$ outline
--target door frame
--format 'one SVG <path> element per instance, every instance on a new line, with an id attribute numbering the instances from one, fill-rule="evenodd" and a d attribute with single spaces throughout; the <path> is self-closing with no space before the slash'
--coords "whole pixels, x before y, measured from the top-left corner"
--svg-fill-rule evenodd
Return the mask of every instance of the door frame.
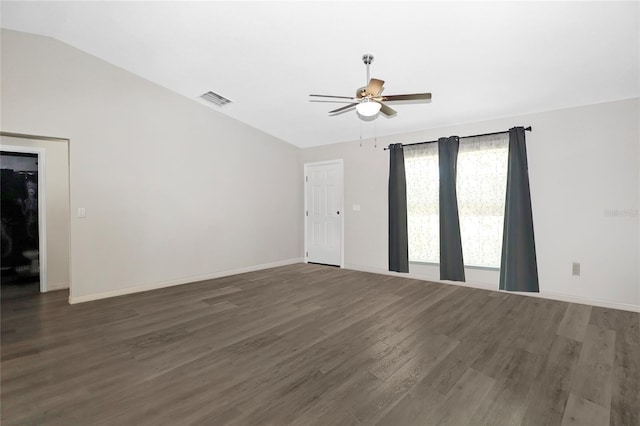
<path id="1" fill-rule="evenodd" d="M 306 213 L 307 209 L 308 195 L 307 181 L 308 173 L 308 168 L 312 166 L 328 165 L 333 164 L 338 164 L 342 173 L 341 172 L 340 193 L 340 211 L 342 212 L 340 221 L 341 231 L 340 229 L 341 241 L 340 268 L 344 268 L 345 263 L 344 260 L 344 247 L 345 243 L 344 238 L 344 222 L 345 218 L 344 197 L 344 163 L 343 159 L 337 159 L 333 160 L 329 160 L 317 162 L 304 163 L 304 174 L 303 178 L 304 192 L 304 204 L 303 208 L 304 228 L 304 262 L 309 264 L 307 255 L 308 249 L 308 239 L 307 234 L 308 218 Z"/>
<path id="2" fill-rule="evenodd" d="M 38 216 L 39 248 L 39 274 L 40 292 L 47 292 L 47 255 L 46 250 L 47 244 L 46 235 L 46 205 L 45 152 L 45 148 L 27 147 L 0 144 L 0 150 L 8 152 L 25 153 L 36 154 L 38 163 Z"/>

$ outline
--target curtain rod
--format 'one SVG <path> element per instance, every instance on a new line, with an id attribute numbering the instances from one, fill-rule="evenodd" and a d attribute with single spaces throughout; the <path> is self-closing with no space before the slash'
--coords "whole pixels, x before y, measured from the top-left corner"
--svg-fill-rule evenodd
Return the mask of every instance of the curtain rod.
<path id="1" fill-rule="evenodd" d="M 487 136 L 503 134 L 510 132 L 507 130 L 508 131 L 496 132 L 482 134 L 472 135 L 467 136 L 459 137 L 460 139 L 476 137 Z M 417 142 L 415 143 L 403 144 L 403 146 L 410 146 L 423 144 L 434 143 L 438 142 L 438 140 L 432 140 L 434 141 Z M 532 131 L 532 127 L 529 126 L 524 129 L 526 131 Z M 384 150 L 388 150 L 390 148 L 385 146 Z"/>

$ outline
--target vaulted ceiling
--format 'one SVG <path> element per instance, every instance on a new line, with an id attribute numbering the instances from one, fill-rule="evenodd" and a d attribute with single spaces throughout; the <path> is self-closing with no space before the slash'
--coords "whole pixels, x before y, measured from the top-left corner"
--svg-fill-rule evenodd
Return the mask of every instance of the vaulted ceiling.
<path id="1" fill-rule="evenodd" d="M 200 2 L 1 2 L 1 24 L 3 28 L 51 36 L 299 147 L 305 147 L 431 128 L 640 96 L 639 2 Z M 386 81 L 384 94 L 433 92 L 431 103 L 393 106 L 399 113 L 391 118 L 380 116 L 371 121 L 361 121 L 354 110 L 330 118 L 327 112 L 343 104 L 308 102 L 311 93 L 351 96 L 365 83 L 366 70 L 361 58 L 365 52 L 375 56 L 370 75 Z M 198 97 L 211 90 L 233 101 L 219 108 Z"/>

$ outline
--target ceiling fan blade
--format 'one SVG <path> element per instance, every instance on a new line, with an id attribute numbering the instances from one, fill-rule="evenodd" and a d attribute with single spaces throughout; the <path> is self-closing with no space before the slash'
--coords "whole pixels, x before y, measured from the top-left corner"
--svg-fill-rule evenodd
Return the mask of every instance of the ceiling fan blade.
<path id="1" fill-rule="evenodd" d="M 380 112 L 387 116 L 392 116 L 398 114 L 396 113 L 398 112 L 393 109 L 384 104 L 385 103 L 380 102 L 381 106 Z"/>
<path id="2" fill-rule="evenodd" d="M 420 94 L 416 94 L 394 95 L 386 95 L 381 97 L 381 101 L 399 101 L 420 100 L 426 101 L 431 99 L 433 94 L 429 93 L 422 93 Z"/>
<path id="3" fill-rule="evenodd" d="M 343 112 L 358 105 L 358 103 L 352 103 L 350 104 L 337 109 L 330 111 L 329 110 L 329 114 L 334 114 L 338 113 Z"/>
<path id="4" fill-rule="evenodd" d="M 337 98 L 354 100 L 354 98 L 353 97 L 341 96 L 325 95 L 311 94 L 308 96 L 316 97 L 333 98 Z"/>
<path id="5" fill-rule="evenodd" d="M 384 81 L 372 78 L 371 78 L 365 90 L 365 95 L 368 95 L 377 96 L 382 92 L 383 88 Z"/>
<path id="6" fill-rule="evenodd" d="M 350 103 L 353 101 L 351 100 L 337 100 L 339 99 L 333 100 L 325 100 L 317 99 L 319 100 L 314 99 L 310 99 L 309 102 L 320 103 Z"/>

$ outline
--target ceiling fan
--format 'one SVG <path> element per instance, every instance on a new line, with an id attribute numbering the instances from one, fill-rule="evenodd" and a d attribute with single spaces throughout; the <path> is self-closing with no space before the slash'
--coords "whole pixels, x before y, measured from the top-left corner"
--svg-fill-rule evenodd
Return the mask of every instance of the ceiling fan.
<path id="1" fill-rule="evenodd" d="M 319 98 L 332 98 L 335 100 L 318 100 L 312 99 L 311 102 L 325 102 L 348 103 L 348 105 L 329 111 L 329 116 L 338 115 L 356 107 L 357 113 L 364 117 L 373 117 L 379 112 L 387 116 L 392 116 L 398 113 L 383 102 L 416 101 L 427 102 L 431 100 L 431 93 L 426 93 L 395 95 L 382 95 L 384 81 L 369 77 L 369 67 L 374 58 L 372 54 L 364 54 L 362 58 L 367 70 L 367 85 L 358 89 L 355 97 L 312 94 L 308 96 Z"/>

